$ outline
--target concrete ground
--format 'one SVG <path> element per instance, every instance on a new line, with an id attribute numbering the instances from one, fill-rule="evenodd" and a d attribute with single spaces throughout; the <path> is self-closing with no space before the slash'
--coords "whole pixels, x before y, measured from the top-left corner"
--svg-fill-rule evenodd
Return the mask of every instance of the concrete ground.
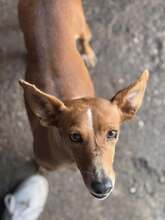
<path id="1" fill-rule="evenodd" d="M 165 110 L 165 4 L 165 0 L 145 0 L 141 1 L 131 0 L 86 0 L 84 3 L 87 17 L 93 31 L 93 43 L 98 59 L 98 64 L 93 71 L 93 77 L 97 92 L 101 96 L 109 98 L 117 91 L 136 79 L 140 72 L 147 68 L 151 73 L 149 84 L 142 109 L 136 118 L 132 121 L 124 125 L 117 148 L 115 164 L 117 175 L 116 187 L 111 197 L 104 201 L 98 201 L 91 196 L 86 189 L 78 172 L 73 170 L 64 170 L 49 174 L 50 192 L 47 204 L 44 212 L 40 219 L 43 220 L 92 220 L 137 220 L 141 219 L 148 220 L 165 220 L 165 214 Z M 23 78 L 25 66 L 25 51 L 22 36 L 19 27 L 17 17 L 17 0 L 0 0 L 0 186 L 1 212 L 2 214 L 3 204 L 2 199 L 6 192 L 10 192 L 22 180 L 36 171 L 32 161 L 32 138 L 27 119 L 23 102 L 22 92 L 17 82 L 19 78 Z"/>

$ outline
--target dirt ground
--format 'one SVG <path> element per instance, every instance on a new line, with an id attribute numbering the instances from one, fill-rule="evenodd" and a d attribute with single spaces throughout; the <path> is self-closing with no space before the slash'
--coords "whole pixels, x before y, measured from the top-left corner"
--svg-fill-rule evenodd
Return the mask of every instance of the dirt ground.
<path id="1" fill-rule="evenodd" d="M 39 220 L 110 220 L 165 220 L 165 214 L 165 110 L 165 0 L 145 0 L 141 1 L 131 0 L 86 0 L 84 3 L 86 15 L 93 31 L 93 45 L 97 55 L 98 61 L 96 68 L 91 71 L 97 92 L 101 96 L 109 98 L 118 90 L 122 88 L 135 79 L 146 68 L 150 70 L 151 74 L 149 84 L 142 109 L 138 115 L 132 122 L 126 123 L 123 127 L 117 149 L 115 163 L 115 167 L 117 175 L 116 187 L 110 198 L 104 201 L 99 201 L 95 199 L 89 194 L 84 185 L 78 171 L 68 169 L 49 174 L 50 192 L 47 204 L 44 213 Z M 19 27 L 17 17 L 17 0 L 0 0 L 0 184 L 1 214 L 3 209 L 3 197 L 6 193 L 11 191 L 22 180 L 36 171 L 35 167 L 32 161 L 32 138 L 24 107 L 22 92 L 18 84 L 18 79 L 24 77 L 25 61 L 25 51 L 22 36 Z"/>

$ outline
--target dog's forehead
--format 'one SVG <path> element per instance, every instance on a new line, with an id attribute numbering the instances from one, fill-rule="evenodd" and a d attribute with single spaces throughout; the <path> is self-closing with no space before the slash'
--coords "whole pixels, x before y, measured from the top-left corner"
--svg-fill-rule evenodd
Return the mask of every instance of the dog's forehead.
<path id="1" fill-rule="evenodd" d="M 116 105 L 112 104 L 110 101 L 106 100 L 99 100 L 99 102 L 97 104 L 93 105 L 92 109 L 93 117 L 93 122 L 96 126 L 100 126 L 107 127 L 105 126 L 118 127 L 120 124 L 120 112 Z"/>
<path id="2" fill-rule="evenodd" d="M 116 105 L 113 104 L 108 100 L 100 98 L 93 98 L 89 99 L 76 100 L 70 105 L 71 109 L 71 112 L 70 112 L 72 120 L 76 123 L 76 122 L 81 124 L 85 123 L 89 126 L 87 127 L 104 126 L 108 125 L 111 126 L 118 126 L 120 123 L 120 114 L 119 110 Z"/>

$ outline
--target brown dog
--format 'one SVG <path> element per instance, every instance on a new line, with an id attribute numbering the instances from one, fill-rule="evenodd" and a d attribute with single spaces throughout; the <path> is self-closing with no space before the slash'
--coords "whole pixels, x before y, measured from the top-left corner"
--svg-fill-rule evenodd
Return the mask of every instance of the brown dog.
<path id="1" fill-rule="evenodd" d="M 127 88 L 120 91 L 110 100 L 106 100 L 102 98 L 95 97 L 93 85 L 83 60 L 76 46 L 76 39 L 81 39 L 81 44 L 86 60 L 93 65 L 95 60 L 94 53 L 89 44 L 91 38 L 91 34 L 88 26 L 85 20 L 81 0 L 20 0 L 19 7 L 19 14 L 20 22 L 24 35 L 26 46 L 28 53 L 27 61 L 26 78 L 28 82 L 21 80 L 20 83 L 24 89 L 26 106 L 34 138 L 34 151 L 36 159 L 39 165 L 50 170 L 54 170 L 63 165 L 68 164 L 75 163 L 79 169 L 81 173 L 85 183 L 91 194 L 98 198 L 106 198 L 112 190 L 115 182 L 115 174 L 113 168 L 113 163 L 115 151 L 115 146 L 119 137 L 120 127 L 124 121 L 132 118 L 140 108 L 144 95 L 148 78 L 148 72 L 146 71 L 142 74 L 140 78 Z"/>

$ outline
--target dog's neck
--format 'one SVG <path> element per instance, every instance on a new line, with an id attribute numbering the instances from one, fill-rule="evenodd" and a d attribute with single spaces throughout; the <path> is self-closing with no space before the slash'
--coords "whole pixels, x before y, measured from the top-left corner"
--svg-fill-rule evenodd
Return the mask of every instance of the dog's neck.
<path id="1" fill-rule="evenodd" d="M 89 96 L 94 96 L 94 88 L 90 76 L 81 56 L 76 47 L 76 36 L 80 36 L 81 34 L 79 30 L 79 21 L 78 23 L 78 27 L 74 15 L 72 20 L 70 13 L 74 8 L 74 13 L 81 17 L 84 29 L 87 29 L 82 13 L 82 6 L 80 0 L 71 2 L 70 1 L 66 7 L 65 1 L 56 1 L 36 1 L 33 6 L 29 1 L 20 1 L 20 18 L 21 24 L 24 34 L 28 56 L 28 60 L 26 80 L 34 84 L 40 89 L 61 99 L 72 99 Z"/>
<path id="2" fill-rule="evenodd" d="M 49 170 L 54 170 L 62 167 L 66 165 L 73 164 L 74 162 L 74 160 L 70 150 L 69 150 L 67 145 L 61 136 L 58 129 L 55 127 L 51 127 L 44 129 L 46 128 L 39 127 L 39 132 L 42 136 L 44 132 L 44 134 L 43 138 L 36 138 L 34 142 L 34 151 L 35 157 L 38 163 L 43 167 L 44 167 Z M 41 146 L 43 146 L 43 147 L 41 151 Z M 46 160 L 44 159 L 47 158 Z"/>

